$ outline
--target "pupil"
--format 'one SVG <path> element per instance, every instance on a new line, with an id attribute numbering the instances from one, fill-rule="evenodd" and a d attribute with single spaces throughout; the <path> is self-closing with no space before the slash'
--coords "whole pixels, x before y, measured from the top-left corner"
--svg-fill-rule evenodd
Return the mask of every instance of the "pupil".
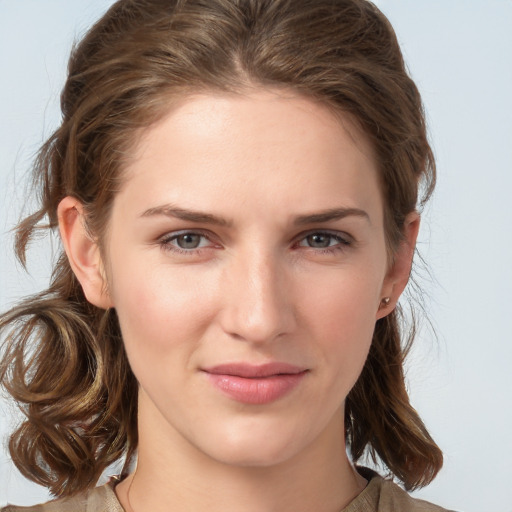
<path id="1" fill-rule="evenodd" d="M 199 235 L 191 234 L 185 234 L 178 237 L 177 240 L 179 247 L 185 249 L 193 249 L 198 247 L 200 242 L 200 237 Z"/>
<path id="2" fill-rule="evenodd" d="M 313 247 L 322 248 L 329 247 L 330 241 L 330 235 L 315 234 L 313 235 L 308 236 L 308 241 L 309 245 Z"/>

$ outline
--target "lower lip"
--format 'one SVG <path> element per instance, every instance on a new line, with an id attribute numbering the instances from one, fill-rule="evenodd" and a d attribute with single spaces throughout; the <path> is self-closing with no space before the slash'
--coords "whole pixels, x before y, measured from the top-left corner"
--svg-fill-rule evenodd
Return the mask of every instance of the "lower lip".
<path id="1" fill-rule="evenodd" d="M 213 374 L 206 372 L 211 383 L 218 389 L 226 395 L 235 400 L 242 403 L 259 405 L 273 402 L 283 397 L 296 388 L 304 377 L 307 372 L 303 372 L 296 374 L 282 374 L 265 377 L 250 378 L 221 374 Z"/>

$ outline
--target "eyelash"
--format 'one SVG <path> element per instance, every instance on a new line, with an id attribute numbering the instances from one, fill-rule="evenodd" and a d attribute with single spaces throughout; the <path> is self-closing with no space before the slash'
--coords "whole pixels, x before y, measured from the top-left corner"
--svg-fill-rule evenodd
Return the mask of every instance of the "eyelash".
<path id="1" fill-rule="evenodd" d="M 305 247 L 309 249 L 315 250 L 316 253 L 325 254 L 331 254 L 345 251 L 350 246 L 353 244 L 353 239 L 346 234 L 340 234 L 339 232 L 321 231 L 312 231 L 301 235 L 301 237 L 295 245 L 301 247 Z M 330 246 L 323 248 L 317 248 L 306 246 L 301 246 L 299 243 L 314 235 L 318 236 L 329 237 L 331 241 L 337 241 L 336 245 Z"/>
<path id="2" fill-rule="evenodd" d="M 186 231 L 181 231 L 170 234 L 163 237 L 159 240 L 160 245 L 163 250 L 172 252 L 182 255 L 191 256 L 201 254 L 203 250 L 211 247 L 201 247 L 189 249 L 184 249 L 177 246 L 171 243 L 181 237 L 186 235 L 199 236 L 211 242 L 211 236 L 204 232 L 195 230 L 191 231 L 184 230 Z"/>
<path id="3" fill-rule="evenodd" d="M 353 244 L 353 238 L 346 234 L 341 235 L 339 232 L 321 231 L 311 231 L 300 234 L 293 246 L 294 248 L 298 247 L 302 247 L 313 250 L 318 254 L 332 254 L 344 251 Z M 159 244 L 163 250 L 172 252 L 177 254 L 189 256 L 200 255 L 203 250 L 212 248 L 210 246 L 200 247 L 188 249 L 183 249 L 172 243 L 179 238 L 186 235 L 199 236 L 211 242 L 211 235 L 202 231 L 192 230 L 186 231 L 175 232 L 159 239 Z M 336 245 L 330 246 L 323 248 L 317 248 L 299 245 L 302 242 L 313 235 L 320 236 L 329 237 L 337 242 Z"/>

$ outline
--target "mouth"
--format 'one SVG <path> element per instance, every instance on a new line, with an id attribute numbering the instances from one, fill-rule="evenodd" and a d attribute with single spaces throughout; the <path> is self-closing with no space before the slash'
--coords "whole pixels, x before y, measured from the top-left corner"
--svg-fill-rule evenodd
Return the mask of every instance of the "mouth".
<path id="1" fill-rule="evenodd" d="M 257 405 L 267 404 L 278 400 L 289 394 L 298 386 L 309 371 L 308 369 L 285 363 L 276 362 L 262 365 L 252 365 L 244 363 L 230 363 L 202 369 L 211 384 L 219 391 L 233 400 L 241 403 Z"/>

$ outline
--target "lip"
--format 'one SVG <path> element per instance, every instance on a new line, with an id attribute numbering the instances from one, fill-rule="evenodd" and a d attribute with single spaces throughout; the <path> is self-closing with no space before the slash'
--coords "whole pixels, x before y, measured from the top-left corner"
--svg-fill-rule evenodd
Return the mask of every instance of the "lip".
<path id="1" fill-rule="evenodd" d="M 253 365 L 245 363 L 230 363 L 202 369 L 211 384 L 224 394 L 238 402 L 257 405 L 262 405 L 276 401 L 288 394 L 298 386 L 309 370 L 291 364 L 274 362 L 261 365 Z"/>

